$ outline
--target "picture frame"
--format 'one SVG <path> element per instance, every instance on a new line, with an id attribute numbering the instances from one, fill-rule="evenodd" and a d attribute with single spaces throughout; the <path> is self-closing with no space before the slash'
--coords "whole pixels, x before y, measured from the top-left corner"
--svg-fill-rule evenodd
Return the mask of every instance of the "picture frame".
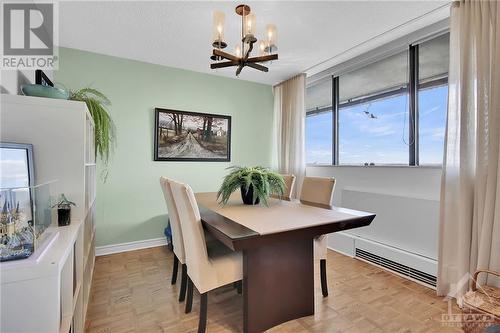
<path id="1" fill-rule="evenodd" d="M 34 186 L 34 169 L 33 148 L 32 144 L 0 142 L 0 167 L 2 171 L 0 179 L 0 244 L 0 262 L 22 259 L 29 257 L 35 251 L 35 228 L 34 191 L 32 186 Z"/>
<path id="2" fill-rule="evenodd" d="M 54 85 L 53 83 L 42 70 L 38 69 L 36 70 L 35 71 L 35 84 L 43 85 L 44 86 L 49 86 L 54 87 Z"/>
<path id="3" fill-rule="evenodd" d="M 154 139 L 154 161 L 181 161 L 216 162 L 229 162 L 231 158 L 231 116 L 225 115 L 195 112 L 159 108 L 155 108 Z"/>

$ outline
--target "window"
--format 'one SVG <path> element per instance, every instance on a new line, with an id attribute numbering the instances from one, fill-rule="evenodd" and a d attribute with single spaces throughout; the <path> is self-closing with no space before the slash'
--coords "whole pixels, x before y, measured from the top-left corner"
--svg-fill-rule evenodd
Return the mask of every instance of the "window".
<path id="1" fill-rule="evenodd" d="M 447 84 L 430 88 L 419 90 L 418 102 L 419 104 L 419 165 L 438 165 L 442 164 L 443 159 L 444 139 L 446 122 L 448 89 Z"/>
<path id="2" fill-rule="evenodd" d="M 338 164 L 362 165 L 367 164 L 408 164 L 408 95 L 406 90 L 408 83 L 408 52 L 405 51 L 339 77 L 339 157 Z"/>
<path id="3" fill-rule="evenodd" d="M 440 165 L 442 162 L 447 105 L 447 76 L 449 57 L 449 35 L 446 34 L 410 47 L 404 51 L 332 78 L 328 78 L 307 88 L 306 101 L 306 161 L 310 164 L 356 165 Z"/>
<path id="4" fill-rule="evenodd" d="M 419 126 L 419 163 L 425 165 L 438 165 L 442 164 L 443 158 L 443 152 L 447 110 L 447 96 L 448 92 L 447 79 L 449 52 L 449 35 L 447 34 L 423 43 L 419 45 L 419 88 L 418 92 Z"/>
<path id="5" fill-rule="evenodd" d="M 365 103 L 339 108 L 339 164 L 362 165 L 366 163 L 381 164 L 408 164 L 408 118 L 405 110 L 407 103 L 407 94 L 399 94 L 394 96 Z"/>
<path id="6" fill-rule="evenodd" d="M 308 147 L 306 155 L 306 161 L 310 164 L 332 164 L 332 112 L 325 112 L 311 115 L 306 118 L 306 146 Z"/>
<path id="7" fill-rule="evenodd" d="M 328 79 L 306 89 L 306 108 L 308 116 L 306 118 L 306 162 L 309 164 L 332 164 L 332 147 L 333 143 L 332 138 L 332 104 L 331 100 L 332 94 L 332 80 Z"/>

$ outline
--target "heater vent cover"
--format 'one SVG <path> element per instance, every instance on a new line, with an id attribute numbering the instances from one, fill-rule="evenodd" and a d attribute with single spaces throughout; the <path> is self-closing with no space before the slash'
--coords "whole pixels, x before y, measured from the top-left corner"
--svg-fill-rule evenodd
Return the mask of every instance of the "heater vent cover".
<path id="1" fill-rule="evenodd" d="M 355 252 L 355 256 L 362 259 L 375 264 L 383 267 L 400 274 L 411 278 L 436 288 L 436 276 L 431 275 L 402 264 L 393 261 L 366 251 L 356 248 Z"/>

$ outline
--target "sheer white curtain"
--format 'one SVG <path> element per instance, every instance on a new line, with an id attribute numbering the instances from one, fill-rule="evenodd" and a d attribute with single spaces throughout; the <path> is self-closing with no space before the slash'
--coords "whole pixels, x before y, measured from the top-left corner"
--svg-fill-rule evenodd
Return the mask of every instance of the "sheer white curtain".
<path id="1" fill-rule="evenodd" d="M 467 290 L 469 277 L 477 268 L 482 268 L 500 271 L 500 139 L 500 1 L 475 1 L 468 0 L 453 3 L 451 11 L 451 25 L 448 120 L 447 125 L 441 196 L 441 216 L 439 253 L 438 294 L 455 296 L 460 303 L 460 298 Z M 486 282 L 493 284 L 499 284 L 491 275 Z"/>
<path id="2" fill-rule="evenodd" d="M 275 165 L 280 173 L 287 174 L 294 174 L 297 178 L 295 190 L 295 194 L 300 192 L 302 181 L 305 174 L 305 84 L 306 78 L 305 74 L 300 74 L 279 84 L 274 87 L 274 139 Z"/>

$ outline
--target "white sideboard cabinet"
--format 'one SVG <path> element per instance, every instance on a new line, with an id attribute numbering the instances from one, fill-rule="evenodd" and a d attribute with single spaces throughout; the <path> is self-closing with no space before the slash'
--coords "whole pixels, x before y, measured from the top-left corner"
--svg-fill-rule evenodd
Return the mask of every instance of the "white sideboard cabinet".
<path id="1" fill-rule="evenodd" d="M 29 143 L 33 145 L 35 184 L 50 183 L 50 196 L 56 198 L 62 192 L 77 205 L 72 209 L 70 226 L 58 227 L 56 221 L 45 231 L 55 235 L 27 259 L 0 263 L 0 333 L 57 333 L 83 333 L 95 259 L 95 226 L 96 168 L 94 138 L 94 124 L 85 104 L 81 102 L 12 95 L 0 95 L 0 138 L 1 142 Z"/>

